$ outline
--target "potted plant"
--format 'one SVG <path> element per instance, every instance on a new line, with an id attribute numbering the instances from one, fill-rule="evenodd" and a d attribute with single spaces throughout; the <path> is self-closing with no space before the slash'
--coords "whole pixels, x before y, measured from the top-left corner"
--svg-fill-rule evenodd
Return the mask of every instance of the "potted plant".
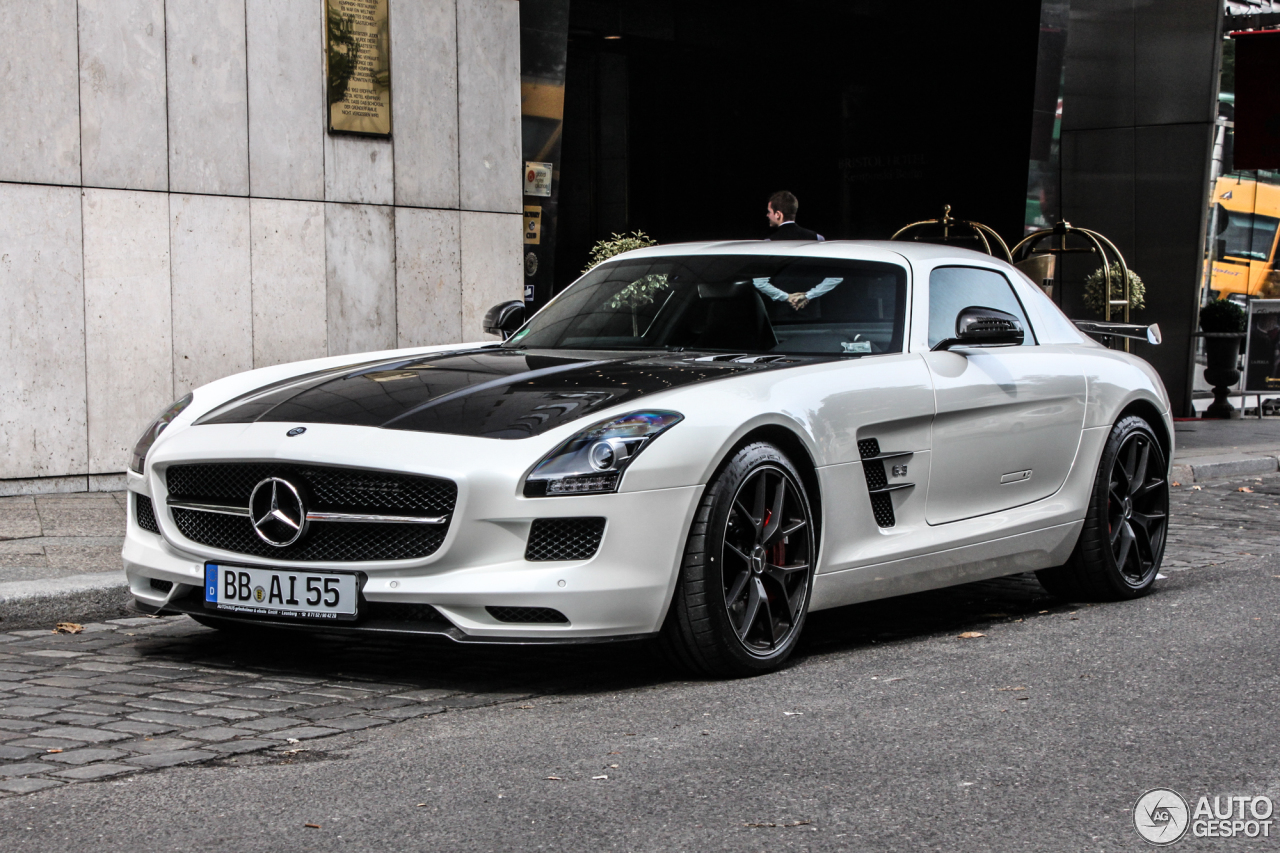
<path id="1" fill-rule="evenodd" d="M 658 242 L 642 231 L 638 230 L 629 234 L 623 235 L 615 233 L 608 238 L 600 240 L 592 247 L 587 266 L 582 270 L 584 274 L 602 262 L 626 251 L 658 245 Z"/>
<path id="2" fill-rule="evenodd" d="M 1105 316 L 1107 282 L 1106 277 L 1106 269 L 1099 267 L 1085 279 L 1082 294 L 1084 306 L 1099 316 Z M 1129 269 L 1129 306 L 1131 310 L 1138 310 L 1145 307 L 1145 287 L 1140 277 Z M 1112 295 L 1116 298 L 1123 298 L 1123 272 L 1119 263 L 1109 264 Z"/>
<path id="3" fill-rule="evenodd" d="M 656 294 L 668 286 L 667 276 L 663 274 L 648 274 L 629 284 L 621 290 L 606 304 L 611 310 L 630 310 L 633 337 L 639 337 L 638 310 L 654 301 Z M 627 235 L 612 234 L 610 238 L 598 241 L 592 249 L 588 265 L 583 271 L 585 273 L 604 261 L 626 251 L 658 245 L 657 241 L 649 237 L 645 232 L 638 230 Z"/>
<path id="4" fill-rule="evenodd" d="M 1199 322 L 1205 339 L 1206 365 L 1204 377 L 1213 387 L 1214 399 L 1203 415 L 1209 418 L 1231 418 L 1236 411 L 1227 398 L 1230 388 L 1239 381 L 1238 358 L 1245 336 L 1247 314 L 1241 306 L 1229 300 L 1221 299 L 1201 307 Z"/>

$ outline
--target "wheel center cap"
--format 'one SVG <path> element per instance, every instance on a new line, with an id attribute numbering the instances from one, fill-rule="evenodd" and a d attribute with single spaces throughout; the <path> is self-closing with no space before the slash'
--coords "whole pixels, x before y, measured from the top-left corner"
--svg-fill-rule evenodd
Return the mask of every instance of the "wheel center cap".
<path id="1" fill-rule="evenodd" d="M 1124 519 L 1131 519 L 1133 512 L 1133 504 L 1131 498 L 1126 497 L 1123 505 Z"/>
<path id="2" fill-rule="evenodd" d="M 765 562 L 765 552 L 763 546 L 757 545 L 753 550 L 750 556 L 750 562 L 752 571 L 758 575 L 763 574 Z"/>

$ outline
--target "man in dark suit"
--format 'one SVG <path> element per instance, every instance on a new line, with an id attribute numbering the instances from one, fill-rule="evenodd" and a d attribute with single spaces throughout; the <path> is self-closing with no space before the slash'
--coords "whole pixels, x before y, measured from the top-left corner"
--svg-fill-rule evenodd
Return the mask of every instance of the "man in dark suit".
<path id="1" fill-rule="evenodd" d="M 821 241 L 825 239 L 822 235 L 798 225 L 794 222 L 798 208 L 798 201 L 794 194 L 784 190 L 775 192 L 768 201 L 767 217 L 773 231 L 769 238 L 771 240 L 812 240 Z"/>

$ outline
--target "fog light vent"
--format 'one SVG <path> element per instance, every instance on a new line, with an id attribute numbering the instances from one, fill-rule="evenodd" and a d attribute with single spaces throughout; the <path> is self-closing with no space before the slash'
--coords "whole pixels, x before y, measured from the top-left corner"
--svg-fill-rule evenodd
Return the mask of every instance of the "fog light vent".
<path id="1" fill-rule="evenodd" d="M 151 578 L 149 582 L 151 589 L 164 593 L 168 593 L 173 588 L 173 582 L 161 579 Z"/>
<path id="2" fill-rule="evenodd" d="M 151 499 L 144 495 L 134 493 L 135 509 L 135 516 L 138 526 L 142 529 L 156 534 L 160 533 L 155 516 Z"/>
<path id="3" fill-rule="evenodd" d="M 594 556 L 599 547 L 605 525 L 605 519 L 600 517 L 576 517 L 572 518 L 535 519 L 532 524 L 524 559 L 531 561 L 584 560 Z"/>
<path id="4" fill-rule="evenodd" d="M 553 608 L 531 607 L 491 607 L 486 607 L 487 612 L 499 621 L 510 623 L 532 623 L 551 624 L 556 623 L 563 624 L 569 621 L 563 614 Z"/>

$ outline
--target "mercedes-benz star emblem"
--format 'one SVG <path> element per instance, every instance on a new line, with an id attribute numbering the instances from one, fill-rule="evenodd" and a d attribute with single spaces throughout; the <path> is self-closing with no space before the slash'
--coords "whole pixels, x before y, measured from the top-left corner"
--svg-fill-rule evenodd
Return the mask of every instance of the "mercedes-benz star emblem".
<path id="1" fill-rule="evenodd" d="M 250 518 L 257 535 L 265 542 L 276 547 L 286 547 L 298 541 L 307 530 L 307 512 L 298 489 L 289 481 L 276 477 L 263 480 L 256 485 L 250 497 Z"/>

